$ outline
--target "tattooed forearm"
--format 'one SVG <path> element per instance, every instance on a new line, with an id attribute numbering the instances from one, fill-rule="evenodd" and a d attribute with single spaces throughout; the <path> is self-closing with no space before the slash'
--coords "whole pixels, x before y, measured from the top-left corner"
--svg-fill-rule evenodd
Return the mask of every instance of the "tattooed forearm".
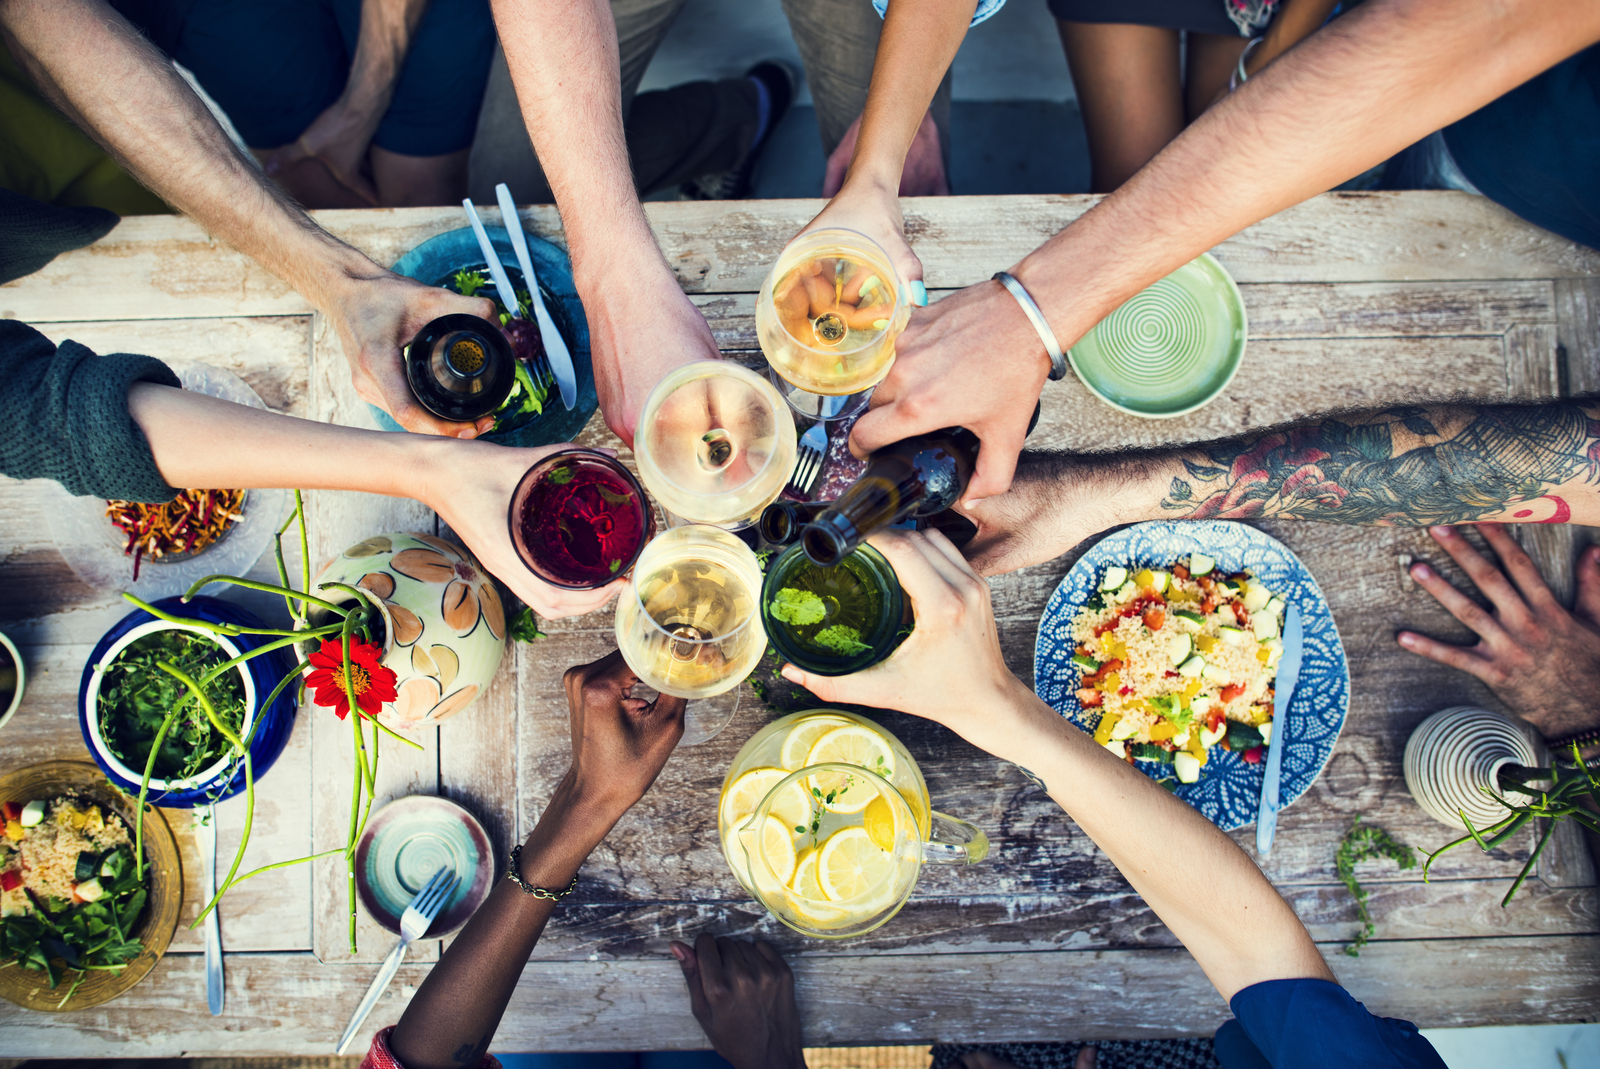
<path id="1" fill-rule="evenodd" d="M 1184 471 L 1172 476 L 1161 508 L 1188 518 L 1243 518 L 1270 516 L 1377 525 L 1452 524 L 1492 517 L 1564 523 L 1571 515 L 1571 502 L 1554 492 L 1576 480 L 1589 485 L 1600 484 L 1600 405 L 1550 401 L 1542 404 L 1390 409 L 1385 412 L 1337 418 L 1206 445 L 1176 455 Z"/>

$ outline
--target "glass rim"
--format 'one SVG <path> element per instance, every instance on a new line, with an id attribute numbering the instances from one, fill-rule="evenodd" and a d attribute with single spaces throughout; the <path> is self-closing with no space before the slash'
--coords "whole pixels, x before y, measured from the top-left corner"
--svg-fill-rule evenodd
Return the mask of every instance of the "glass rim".
<path id="1" fill-rule="evenodd" d="M 520 562 L 539 581 L 558 589 L 582 591 L 600 589 L 627 576 L 653 538 L 648 535 L 640 539 L 639 545 L 612 577 L 602 581 L 578 584 L 549 578 L 534 569 L 529 562 L 534 554 L 520 536 L 519 505 L 525 498 L 525 487 L 530 492 L 536 476 L 542 476 L 554 462 L 576 457 L 599 462 L 621 476 L 638 495 L 638 503 L 648 531 L 654 531 L 654 517 L 650 500 L 639 478 L 615 457 L 596 449 L 580 446 L 571 446 L 548 454 L 531 465 L 520 478 L 510 497 L 507 512 L 508 535 Z"/>
<path id="2" fill-rule="evenodd" d="M 805 233 L 796 238 L 780 255 L 762 288 L 759 300 L 773 300 L 778 280 L 778 270 L 790 248 L 834 235 L 848 235 L 863 242 L 879 256 L 896 283 L 896 299 L 890 315 L 890 323 L 910 304 L 907 283 L 902 279 L 885 249 L 874 239 L 862 232 L 844 227 L 830 227 Z M 890 328 L 886 327 L 874 332 L 872 338 L 851 349 L 819 346 L 795 337 L 779 318 L 775 317 L 777 329 L 787 339 L 808 352 L 826 355 L 851 356 L 879 342 Z M 851 392 L 859 393 L 877 383 L 873 382 Z M 797 259 L 788 269 L 792 270 L 803 260 Z M 828 242 L 824 240 L 817 243 L 826 248 Z"/>
<path id="3" fill-rule="evenodd" d="M 849 656 L 830 657 L 826 654 L 803 650 L 798 658 L 794 654 L 802 646 L 791 626 L 781 620 L 769 620 L 767 592 L 791 565 L 787 558 L 794 557 L 804 562 L 799 566 L 821 571 L 825 569 L 810 560 L 799 539 L 773 557 L 764 574 L 759 609 L 769 641 L 787 661 L 813 674 L 829 676 L 845 675 L 864 670 L 892 655 L 906 609 L 906 597 L 891 563 L 879 550 L 864 542 L 833 567 L 840 567 L 850 557 L 858 554 L 869 563 L 869 571 L 885 570 L 894 584 L 883 583 L 883 619 L 874 630 L 886 632 L 880 640 L 871 644 L 868 652 Z M 838 662 L 818 668 L 824 658 Z M 899 606 L 899 614 L 890 611 L 897 602 Z M 862 657 L 876 658 L 858 664 Z M 880 647 L 888 650 L 880 655 Z M 866 641 L 866 634 L 859 641 Z"/>
<path id="4" fill-rule="evenodd" d="M 793 419 L 788 402 L 766 378 L 736 362 L 720 359 L 691 362 L 672 372 L 653 389 L 640 416 L 639 424 L 641 428 L 658 413 L 668 397 L 696 380 L 736 369 L 732 377 L 737 378 L 748 376 L 747 382 L 772 411 L 776 437 L 782 437 L 782 416 L 789 415 L 789 428 L 793 429 Z M 653 476 L 675 489 L 702 499 L 714 501 L 735 497 L 743 489 L 766 475 L 777 461 L 782 449 L 771 449 L 759 469 L 752 469 L 752 475 L 736 488 L 707 494 L 684 485 L 670 476 L 649 447 L 647 435 L 636 434 L 634 453 L 643 474 L 649 468 Z M 656 396 L 662 386 L 674 375 L 683 375 L 682 379 L 671 390 Z M 704 520 L 689 520 L 693 524 L 716 525 Z M 774 497 L 781 496 L 784 483 L 780 483 Z M 764 396 L 770 389 L 772 396 Z M 645 448 L 638 447 L 642 440 Z"/>
<path id="5" fill-rule="evenodd" d="M 754 621 L 761 618 L 760 587 L 755 590 L 755 609 L 738 626 L 720 635 L 704 639 L 693 639 L 680 637 L 666 630 L 644 605 L 639 589 L 638 578 L 635 574 L 629 578 L 629 592 L 641 616 L 653 628 L 671 642 L 702 646 L 725 641 L 738 636 Z M 673 531 L 688 530 L 699 528 L 719 532 L 734 538 L 725 528 L 712 524 L 692 521 L 665 531 L 647 543 L 645 549 L 661 538 L 669 537 Z M 635 564 L 643 552 L 643 548 L 635 558 Z"/>

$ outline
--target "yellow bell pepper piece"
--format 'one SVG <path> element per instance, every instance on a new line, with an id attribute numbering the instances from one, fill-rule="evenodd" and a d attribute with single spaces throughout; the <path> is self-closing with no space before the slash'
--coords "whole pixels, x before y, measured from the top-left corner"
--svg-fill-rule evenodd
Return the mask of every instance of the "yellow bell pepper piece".
<path id="1" fill-rule="evenodd" d="M 1119 673 L 1111 672 L 1106 675 L 1097 685 L 1097 689 L 1107 693 L 1116 693 L 1122 685 Z"/>
<path id="2" fill-rule="evenodd" d="M 1191 699 L 1201 691 L 1204 682 L 1198 677 L 1189 680 L 1182 693 L 1184 698 Z"/>
<path id="3" fill-rule="evenodd" d="M 1166 720 L 1158 721 L 1158 722 L 1150 728 L 1149 733 L 1152 741 L 1161 741 L 1173 738 L 1178 732 L 1177 726 Z"/>
<path id="4" fill-rule="evenodd" d="M 1122 717 L 1118 714 L 1113 712 L 1107 712 L 1102 714 L 1094 734 L 1094 739 L 1097 744 L 1103 745 L 1110 741 L 1111 732 Z"/>
<path id="5" fill-rule="evenodd" d="M 1154 584 L 1154 574 L 1152 570 L 1144 569 L 1135 574 L 1134 579 L 1136 587 L 1142 590 L 1152 588 Z"/>
<path id="6" fill-rule="evenodd" d="M 1265 646 L 1257 649 L 1256 656 L 1257 660 L 1262 664 L 1266 664 L 1270 657 L 1270 652 Z"/>
<path id="7" fill-rule="evenodd" d="M 25 831 L 19 820 L 8 820 L 5 824 L 4 833 L 7 838 L 13 841 L 21 841 L 25 835 Z"/>
<path id="8" fill-rule="evenodd" d="M 1194 640 L 1194 646 L 1195 650 L 1201 653 L 1208 653 L 1212 651 L 1215 645 L 1216 641 L 1215 637 L 1208 635 L 1197 635 Z"/>

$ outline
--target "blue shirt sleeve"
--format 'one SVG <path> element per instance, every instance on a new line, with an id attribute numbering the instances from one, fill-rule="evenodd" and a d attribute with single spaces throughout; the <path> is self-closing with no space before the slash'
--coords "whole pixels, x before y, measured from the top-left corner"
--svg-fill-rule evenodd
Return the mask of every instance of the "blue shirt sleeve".
<path id="1" fill-rule="evenodd" d="M 1216 1056 L 1225 1069 L 1342 1069 L 1359 1066 L 1363 1069 L 1446 1069 L 1446 1065 L 1412 1022 L 1375 1016 L 1338 984 L 1318 979 L 1288 979 L 1255 984 L 1238 992 L 1229 1003 L 1236 1019 L 1225 1024 L 1216 1034 Z"/>

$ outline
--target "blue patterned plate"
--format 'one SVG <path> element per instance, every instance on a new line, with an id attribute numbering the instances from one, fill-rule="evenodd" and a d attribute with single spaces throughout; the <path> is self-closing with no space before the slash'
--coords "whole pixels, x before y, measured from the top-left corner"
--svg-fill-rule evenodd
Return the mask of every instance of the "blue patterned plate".
<path id="1" fill-rule="evenodd" d="M 1087 732 L 1095 726 L 1075 698 L 1081 672 L 1072 662 L 1071 624 L 1109 565 L 1165 569 L 1196 551 L 1216 558 L 1219 572 L 1247 571 L 1286 600 L 1297 601 L 1303 614 L 1305 641 L 1303 667 L 1287 716 L 1287 746 L 1282 759 L 1281 800 L 1285 808 L 1307 791 L 1331 756 L 1348 712 L 1350 685 L 1346 656 L 1329 606 L 1309 571 L 1286 546 L 1257 529 L 1238 522 L 1210 521 L 1147 521 L 1103 538 L 1077 561 L 1053 594 L 1040 621 L 1035 652 L 1035 689 L 1041 699 Z M 1226 832 L 1255 823 L 1265 764 L 1248 764 L 1237 754 L 1214 747 L 1197 783 L 1178 786 L 1176 794 Z M 1159 778 L 1157 764 L 1141 761 L 1134 764 L 1152 778 Z"/>

